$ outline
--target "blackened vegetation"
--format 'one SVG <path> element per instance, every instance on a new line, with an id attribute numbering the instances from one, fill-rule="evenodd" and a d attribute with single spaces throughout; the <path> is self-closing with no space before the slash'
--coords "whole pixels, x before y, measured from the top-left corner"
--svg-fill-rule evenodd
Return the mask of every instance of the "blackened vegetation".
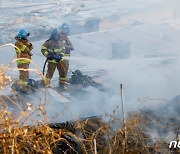
<path id="1" fill-rule="evenodd" d="M 73 84 L 71 85 L 78 84 L 84 87 L 91 86 L 96 87 L 94 88 L 98 88 L 102 86 L 103 85 L 94 81 L 93 80 L 90 76 L 86 75 L 85 75 L 79 70 L 74 70 L 76 71 L 72 72 L 72 75 L 70 79 L 70 83 Z"/>

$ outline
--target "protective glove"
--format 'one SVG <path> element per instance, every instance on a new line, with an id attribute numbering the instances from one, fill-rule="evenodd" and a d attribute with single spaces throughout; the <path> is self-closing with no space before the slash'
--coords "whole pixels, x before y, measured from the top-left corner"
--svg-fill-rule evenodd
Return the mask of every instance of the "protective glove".
<path id="1" fill-rule="evenodd" d="M 60 55 L 54 58 L 56 61 L 56 62 L 60 62 L 63 56 L 61 53 Z"/>
<path id="2" fill-rule="evenodd" d="M 55 59 L 54 53 L 53 52 L 49 52 L 48 57 L 49 60 Z"/>

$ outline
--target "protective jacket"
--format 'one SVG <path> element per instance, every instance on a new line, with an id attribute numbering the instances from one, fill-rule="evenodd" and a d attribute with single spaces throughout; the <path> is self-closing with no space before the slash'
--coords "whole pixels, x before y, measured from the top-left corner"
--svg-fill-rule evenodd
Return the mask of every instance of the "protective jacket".
<path id="1" fill-rule="evenodd" d="M 64 54 L 65 47 L 62 41 L 58 39 L 57 41 L 56 39 L 56 41 L 50 38 L 49 40 L 45 41 L 45 42 L 42 46 L 41 51 L 43 55 L 47 58 L 49 57 L 49 53 L 52 52 L 53 52 L 54 56 L 57 57 L 61 55 L 59 54 Z M 59 63 L 54 59 L 50 60 L 48 60 L 48 62 L 55 63 Z"/>
<path id="2" fill-rule="evenodd" d="M 70 56 L 70 51 L 73 50 L 74 50 L 74 48 L 71 42 L 68 38 L 66 34 L 63 32 L 60 33 L 61 39 L 63 42 L 65 47 L 64 56 Z"/>
<path id="3" fill-rule="evenodd" d="M 29 52 L 33 49 L 33 45 L 26 39 L 19 39 L 17 36 L 15 37 L 16 41 L 15 46 L 19 48 L 17 50 L 15 47 L 17 58 L 27 58 L 22 60 L 17 60 L 17 63 L 18 65 L 23 64 L 28 64 L 30 63 L 32 54 Z"/>

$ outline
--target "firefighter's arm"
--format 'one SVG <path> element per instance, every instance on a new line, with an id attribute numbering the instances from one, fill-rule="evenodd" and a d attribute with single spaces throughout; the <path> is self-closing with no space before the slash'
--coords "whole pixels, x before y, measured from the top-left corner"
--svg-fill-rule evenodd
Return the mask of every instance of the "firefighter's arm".
<path id="1" fill-rule="evenodd" d="M 30 44 L 29 40 L 26 44 L 29 49 L 30 52 L 33 48 L 33 46 L 31 42 Z"/>
<path id="2" fill-rule="evenodd" d="M 67 40 L 65 41 L 64 39 L 63 43 L 66 51 L 74 50 L 74 49 L 71 42 L 70 44 Z"/>
<path id="3" fill-rule="evenodd" d="M 65 46 L 66 50 L 74 50 L 74 48 L 71 42 L 68 38 L 67 36 Z"/>
<path id="4" fill-rule="evenodd" d="M 48 48 L 48 42 L 46 42 L 42 45 L 41 49 L 41 53 L 47 58 L 48 58 L 51 52 L 54 52 L 52 51 Z"/>
<path id="5" fill-rule="evenodd" d="M 29 52 L 33 49 L 33 47 L 32 43 L 31 43 L 28 41 L 24 44 L 28 47 L 25 49 L 25 53 L 26 51 L 31 57 L 33 54 Z"/>
<path id="6" fill-rule="evenodd" d="M 65 44 L 65 49 L 69 51 L 72 50 L 74 50 L 73 46 Z"/>

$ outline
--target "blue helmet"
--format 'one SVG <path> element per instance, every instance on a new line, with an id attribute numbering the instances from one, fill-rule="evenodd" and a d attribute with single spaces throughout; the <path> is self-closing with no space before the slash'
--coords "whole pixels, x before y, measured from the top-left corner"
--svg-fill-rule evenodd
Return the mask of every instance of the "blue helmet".
<path id="1" fill-rule="evenodd" d="M 31 34 L 29 33 L 25 30 L 24 29 L 20 29 L 20 31 L 18 33 L 17 37 L 20 39 L 25 39 Z"/>
<path id="2" fill-rule="evenodd" d="M 58 29 L 56 28 L 54 29 L 53 30 L 51 34 L 50 39 L 53 39 L 55 35 L 59 35 L 57 36 L 60 37 L 60 33 Z"/>
<path id="3" fill-rule="evenodd" d="M 53 30 L 51 34 L 52 35 L 59 35 L 60 33 L 58 29 L 56 28 L 54 29 Z"/>
<path id="4" fill-rule="evenodd" d="M 67 23 L 63 23 L 60 28 L 61 32 L 66 32 L 68 35 L 69 31 L 69 27 Z"/>

